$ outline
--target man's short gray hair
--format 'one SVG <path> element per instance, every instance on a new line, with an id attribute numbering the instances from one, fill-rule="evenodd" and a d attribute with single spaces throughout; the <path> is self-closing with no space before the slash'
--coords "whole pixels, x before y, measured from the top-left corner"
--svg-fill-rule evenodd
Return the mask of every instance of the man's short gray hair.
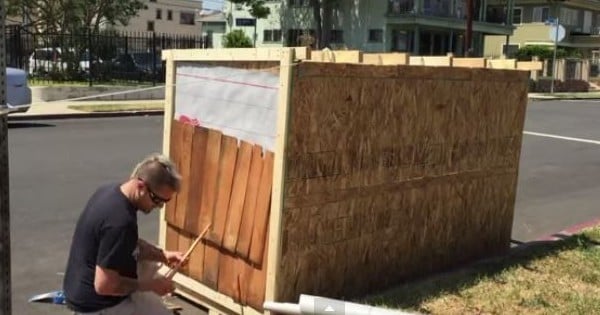
<path id="1" fill-rule="evenodd" d="M 166 186 L 177 192 L 180 190 L 181 182 L 181 176 L 178 172 L 174 163 L 166 156 L 159 153 L 155 153 L 148 156 L 136 165 L 131 175 L 131 178 L 138 178 L 146 182 L 151 187 L 155 189 Z"/>

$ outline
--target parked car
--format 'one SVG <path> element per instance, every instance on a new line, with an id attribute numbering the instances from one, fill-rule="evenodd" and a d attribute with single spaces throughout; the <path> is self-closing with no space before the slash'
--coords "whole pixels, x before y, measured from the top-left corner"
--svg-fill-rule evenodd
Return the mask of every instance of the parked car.
<path id="1" fill-rule="evenodd" d="M 58 48 L 36 48 L 29 58 L 29 74 L 41 74 L 50 72 L 54 70 L 59 71 L 64 71 L 68 69 L 69 65 L 67 61 L 69 59 L 64 56 L 61 48 L 57 47 Z M 90 54 L 88 50 L 86 50 L 80 54 L 78 64 L 76 63 L 72 66 L 78 66 L 78 70 L 82 72 L 88 72 L 90 68 Z M 75 59 L 75 49 L 69 49 L 68 52 Z M 94 62 L 103 62 L 99 58 L 95 58 Z"/>
<path id="2" fill-rule="evenodd" d="M 6 93 L 7 105 L 10 112 L 24 112 L 28 111 L 31 105 L 32 97 L 31 91 L 27 79 L 27 74 L 24 70 L 7 67 L 6 70 Z"/>
<path id="3" fill-rule="evenodd" d="M 164 80 L 165 74 L 162 60 L 160 55 L 155 56 L 151 53 L 145 52 L 134 52 L 132 53 L 127 53 L 119 54 L 109 62 L 105 62 L 105 67 L 111 71 L 114 77 L 129 80 L 138 80 L 142 81 L 149 80 Z"/>

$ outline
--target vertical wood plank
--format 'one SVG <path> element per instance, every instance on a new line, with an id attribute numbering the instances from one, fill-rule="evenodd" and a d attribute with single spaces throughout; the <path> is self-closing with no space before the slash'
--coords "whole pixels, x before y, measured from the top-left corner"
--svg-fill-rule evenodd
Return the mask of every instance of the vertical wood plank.
<path id="1" fill-rule="evenodd" d="M 176 229 L 171 225 L 170 224 L 166 224 L 166 239 L 165 246 L 164 248 L 169 251 L 178 251 L 179 249 L 178 245 L 179 237 L 179 236 Z"/>
<path id="2" fill-rule="evenodd" d="M 247 304 L 256 309 L 262 312 L 266 294 L 267 278 L 268 265 L 265 263 L 261 265 L 255 265 L 254 268 L 250 267 L 249 271 L 250 271 L 249 277 L 247 279 L 249 286 L 247 289 Z M 267 261 L 268 253 L 268 244 L 262 254 L 261 261 Z M 266 238 L 268 239 L 268 230 Z"/>
<path id="3" fill-rule="evenodd" d="M 252 146 L 250 143 L 242 141 L 239 150 L 235 169 L 234 180 L 231 196 L 229 209 L 225 231 L 223 241 L 223 247 L 232 253 L 235 253 L 243 212 L 244 202 L 246 195 L 246 191 L 248 183 L 248 179 L 252 155 Z"/>
<path id="4" fill-rule="evenodd" d="M 188 210 L 185 222 L 185 230 L 186 230 L 197 236 L 202 232 L 198 224 L 199 220 L 202 197 L 204 178 L 206 171 L 204 168 L 205 158 L 207 152 L 208 130 L 205 128 L 199 127 L 195 127 L 193 132 L 191 161 L 189 175 L 190 175 L 188 195 L 188 202 L 187 206 Z M 199 244 L 198 246 L 203 246 L 203 244 Z"/>
<path id="5" fill-rule="evenodd" d="M 206 245 L 201 241 L 192 252 L 190 255 L 188 266 L 189 264 L 189 273 L 190 277 L 200 282 L 203 278 L 204 269 L 204 265 L 205 249 Z"/>
<path id="6" fill-rule="evenodd" d="M 269 210 L 273 177 L 273 172 L 274 154 L 271 152 L 267 152 L 263 161 L 263 167 L 260 184 L 259 186 L 254 225 L 251 241 L 251 245 L 249 259 L 255 264 L 262 265 L 263 251 L 264 251 L 268 226 Z"/>
<path id="7" fill-rule="evenodd" d="M 185 231 L 181 229 L 177 231 L 179 232 L 178 246 L 178 251 L 182 252 L 183 253 L 187 252 L 187 251 L 193 242 L 193 236 Z M 189 275 L 189 264 L 185 264 L 180 268 L 179 272 L 186 275 Z"/>
<path id="8" fill-rule="evenodd" d="M 220 261 L 218 287 L 218 291 L 232 298 L 234 301 L 239 302 L 241 298 L 240 295 L 242 293 L 238 291 L 237 286 L 237 281 L 240 270 L 238 267 L 238 261 L 241 259 L 232 255 L 224 250 L 221 251 Z"/>
<path id="9" fill-rule="evenodd" d="M 217 188 L 217 197 L 213 219 L 213 224 L 208 234 L 208 239 L 215 244 L 217 248 L 221 247 L 227 219 L 232 188 L 234 171 L 236 162 L 238 147 L 236 138 L 228 136 L 223 136 L 222 141 L 222 149 L 220 161 Z"/>
<path id="10" fill-rule="evenodd" d="M 190 168 L 192 156 L 192 143 L 194 130 L 194 126 L 186 123 L 182 123 L 180 128 L 181 132 L 179 144 L 179 153 L 178 166 L 181 177 L 181 181 L 182 183 L 180 192 L 178 193 L 178 197 L 175 214 L 175 225 L 180 229 L 185 230 L 185 222 L 189 211 L 188 204 L 191 178 L 190 173 Z"/>
<path id="11" fill-rule="evenodd" d="M 262 153 L 262 148 L 256 144 L 252 150 L 252 154 L 250 170 L 248 180 L 246 195 L 244 202 L 243 212 L 238 237 L 238 241 L 236 247 L 236 253 L 243 258 L 248 258 L 249 254 L 255 215 L 255 210 L 257 199 L 258 191 L 263 164 Z"/>
<path id="12" fill-rule="evenodd" d="M 170 143 L 172 124 L 174 118 L 175 98 L 174 88 L 176 80 L 176 63 L 173 57 L 172 51 L 169 50 L 162 52 L 165 60 L 166 73 L 165 82 L 165 98 L 163 124 L 163 134 L 162 153 L 170 157 Z M 166 218 L 167 214 L 167 204 L 161 208 L 159 216 L 159 244 L 161 248 L 165 248 L 166 246 L 167 223 Z"/>
<path id="13" fill-rule="evenodd" d="M 180 147 L 182 134 L 182 123 L 178 121 L 173 121 L 171 125 L 172 129 L 171 130 L 170 144 L 169 153 L 170 158 L 174 164 L 178 166 L 180 161 L 181 149 Z M 172 200 L 168 202 L 165 206 L 166 208 L 165 219 L 168 223 L 176 225 L 177 223 L 176 218 L 177 200 L 180 194 L 176 194 Z"/>
<path id="14" fill-rule="evenodd" d="M 202 193 L 201 208 L 198 223 L 198 230 L 201 231 L 209 225 L 213 223 L 213 218 L 216 200 L 219 164 L 221 153 L 221 147 L 222 133 L 216 130 L 208 129 L 207 150 L 203 168 L 205 172 L 204 182 L 202 186 Z M 218 250 L 211 246 L 205 246 L 204 250 L 203 273 L 203 283 L 215 290 L 217 289 L 218 273 L 218 264 L 219 254 Z"/>
<path id="15" fill-rule="evenodd" d="M 289 49 L 283 51 L 280 62 L 279 87 L 278 115 L 277 122 L 275 149 L 274 153 L 275 157 L 273 173 L 272 194 L 271 208 L 269 217 L 268 248 L 269 254 L 267 258 L 265 299 L 275 301 L 279 300 L 280 290 L 278 287 L 281 261 L 282 231 L 282 215 L 284 200 L 284 188 L 286 150 L 286 146 L 288 138 L 288 130 L 290 111 L 292 78 L 293 70 L 292 65 L 295 58 L 295 50 Z"/>

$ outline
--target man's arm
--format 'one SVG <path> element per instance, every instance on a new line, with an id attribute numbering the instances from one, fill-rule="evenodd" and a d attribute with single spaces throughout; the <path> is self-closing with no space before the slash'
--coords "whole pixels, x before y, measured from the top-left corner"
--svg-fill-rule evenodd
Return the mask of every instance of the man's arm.
<path id="1" fill-rule="evenodd" d="M 125 296 L 137 291 L 152 291 L 162 296 L 173 291 L 173 285 L 171 280 L 161 277 L 145 281 L 139 281 L 135 279 L 122 276 L 113 270 L 96 266 L 94 284 L 95 291 L 100 295 L 111 296 Z"/>
<path id="2" fill-rule="evenodd" d="M 137 243 L 139 248 L 139 260 L 147 260 L 160 262 L 167 263 L 166 255 L 165 255 L 164 251 L 157 247 L 147 242 L 142 239 L 138 239 Z"/>

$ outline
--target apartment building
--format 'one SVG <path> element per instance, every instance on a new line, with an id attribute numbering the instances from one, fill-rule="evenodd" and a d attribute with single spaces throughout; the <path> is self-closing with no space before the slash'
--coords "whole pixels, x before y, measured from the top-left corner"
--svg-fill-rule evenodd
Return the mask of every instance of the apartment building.
<path id="1" fill-rule="evenodd" d="M 446 55 L 449 51 L 462 56 L 466 24 L 466 0 L 347 0 L 334 2 L 331 26 L 331 49 L 357 49 L 368 52 L 399 51 L 422 55 Z M 257 47 L 274 46 L 293 46 L 305 44 L 307 37 L 314 36 L 316 28 L 309 0 L 271 0 L 266 3 L 271 9 L 271 15 L 266 19 L 254 20 L 243 6 L 228 3 L 225 8 L 228 18 L 226 30 L 243 29 L 251 39 L 255 37 Z M 503 36 L 512 35 L 513 27 L 504 20 L 489 19 L 487 14 L 487 1 L 475 1 L 473 29 L 473 45 L 475 55 L 482 55 L 484 40 L 486 35 L 498 35 Z M 511 6 L 509 0 L 505 6 Z"/>
<path id="2" fill-rule="evenodd" d="M 139 11 L 137 16 L 131 18 L 128 24 L 113 27 L 118 30 L 133 32 L 152 32 L 169 34 L 198 36 L 202 33 L 201 24 L 197 22 L 198 14 L 202 9 L 202 1 L 190 0 L 147 0 L 147 9 Z"/>
<path id="3" fill-rule="evenodd" d="M 515 27 L 514 34 L 507 37 L 487 36 L 484 51 L 484 55 L 488 57 L 500 57 L 505 51 L 509 54 L 527 45 L 553 45 L 553 40 L 549 37 L 551 26 L 546 23 L 550 18 L 558 18 L 559 23 L 565 28 L 566 37 L 557 44 L 561 47 L 570 47 L 579 49 L 584 57 L 593 57 L 600 60 L 600 1 L 578 0 L 549 1 L 544 0 L 514 0 L 515 4 L 508 17 Z M 503 11 L 500 5 L 501 0 L 487 0 L 490 8 L 499 12 Z"/>

